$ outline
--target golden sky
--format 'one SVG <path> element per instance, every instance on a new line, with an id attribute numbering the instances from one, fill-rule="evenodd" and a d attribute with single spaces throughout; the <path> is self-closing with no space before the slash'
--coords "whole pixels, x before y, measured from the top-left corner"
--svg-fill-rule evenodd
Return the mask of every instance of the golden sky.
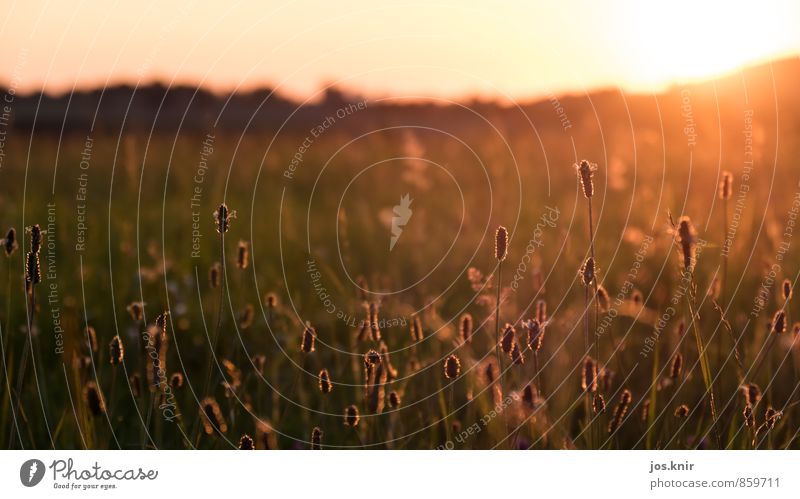
<path id="1" fill-rule="evenodd" d="M 742 65 L 800 53 L 800 2 L 793 0 L 752 1 L 652 0 L 584 1 L 575 0 L 521 1 L 322 1 L 138 1 L 90 0 L 60 1 L 4 0 L 0 23 L 0 82 L 21 91 L 39 90 L 60 91 L 112 83 L 161 81 L 200 84 L 218 90 L 272 85 L 288 96 L 307 98 L 326 84 L 334 83 L 371 95 L 462 97 L 469 95 L 518 98 L 612 86 L 645 92 L 683 81 L 700 79 L 733 70 Z"/>

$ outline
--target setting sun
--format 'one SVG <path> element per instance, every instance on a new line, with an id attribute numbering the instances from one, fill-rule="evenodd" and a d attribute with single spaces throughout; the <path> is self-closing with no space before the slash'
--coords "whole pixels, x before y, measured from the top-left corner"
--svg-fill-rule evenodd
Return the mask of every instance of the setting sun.
<path id="1" fill-rule="evenodd" d="M 677 0 L 670 2 L 631 2 L 628 14 L 633 28 L 633 41 L 630 47 L 632 61 L 630 79 L 645 84 L 661 84 L 679 81 L 707 78 L 773 57 L 785 56 L 797 51 L 796 6 L 772 2 L 761 4 L 737 1 L 727 2 L 701 2 L 690 0 Z"/>

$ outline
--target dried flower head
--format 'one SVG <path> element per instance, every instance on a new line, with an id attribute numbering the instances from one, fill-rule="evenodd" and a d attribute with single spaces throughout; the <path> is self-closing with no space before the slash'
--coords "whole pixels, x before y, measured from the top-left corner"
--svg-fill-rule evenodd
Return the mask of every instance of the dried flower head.
<path id="1" fill-rule="evenodd" d="M 460 374 L 461 370 L 461 366 L 459 358 L 455 355 L 451 353 L 446 359 L 444 363 L 444 372 L 445 378 L 449 379 L 453 379 L 457 378 Z"/>
<path id="2" fill-rule="evenodd" d="M 507 255 L 508 243 L 508 233 L 507 229 L 503 226 L 499 226 L 496 230 L 495 245 L 495 258 L 500 262 L 504 261 Z"/>
<path id="3" fill-rule="evenodd" d="M 128 379 L 129 385 L 132 393 L 135 398 L 139 398 L 141 395 L 141 380 L 139 374 L 132 374 Z"/>
<path id="4" fill-rule="evenodd" d="M 683 364 L 683 357 L 681 353 L 677 352 L 672 361 L 670 373 L 670 377 L 674 380 L 678 379 L 681 375 Z"/>
<path id="5" fill-rule="evenodd" d="M 593 406 L 594 414 L 597 415 L 605 412 L 606 406 L 604 398 L 602 394 L 596 393 L 593 398 Z"/>
<path id="6" fill-rule="evenodd" d="M 211 435 L 215 431 L 222 433 L 227 433 L 227 426 L 219 406 L 215 399 L 211 397 L 207 397 L 202 401 L 200 409 L 204 430 L 207 435 Z"/>
<path id="7" fill-rule="evenodd" d="M 620 396 L 618 403 L 615 408 L 608 426 L 608 433 L 612 434 L 620 427 L 629 408 L 632 400 L 632 394 L 628 389 L 624 389 Z"/>
<path id="8" fill-rule="evenodd" d="M 357 406 L 351 404 L 345 408 L 344 415 L 344 424 L 351 427 L 356 427 L 360 420 L 360 414 Z"/>
<path id="9" fill-rule="evenodd" d="M 786 330 L 786 314 L 784 310 L 780 310 L 775 313 L 772 322 L 772 331 L 778 335 L 783 334 Z"/>
<path id="10" fill-rule="evenodd" d="M 400 406 L 401 402 L 401 398 L 399 394 L 395 391 L 393 391 L 389 393 L 389 405 L 391 409 L 396 409 Z"/>
<path id="11" fill-rule="evenodd" d="M 239 445 L 239 450 L 255 450 L 255 444 L 253 438 L 248 435 L 249 434 L 245 434 L 240 438 Z"/>
<path id="12" fill-rule="evenodd" d="M 41 269 L 40 267 L 39 252 L 27 252 L 26 265 L 26 282 L 32 285 L 37 284 L 41 282 Z"/>
<path id="13" fill-rule="evenodd" d="M 218 262 L 214 262 L 209 269 L 209 281 L 211 288 L 218 288 L 221 284 L 222 275 L 221 264 Z"/>
<path id="14" fill-rule="evenodd" d="M 694 267 L 696 251 L 696 233 L 689 216 L 683 216 L 679 219 L 678 226 L 678 242 L 680 246 L 683 266 L 684 270 L 688 271 L 692 271 Z"/>
<path id="15" fill-rule="evenodd" d="M 30 233 L 31 245 L 30 251 L 34 253 L 39 253 L 41 248 L 42 240 L 42 234 L 44 233 L 38 224 L 31 226 L 26 228 L 26 232 Z"/>
<path id="16" fill-rule="evenodd" d="M 782 417 L 782 412 L 776 410 L 770 406 L 765 410 L 764 423 L 767 430 L 772 430 L 776 424 L 778 420 Z"/>
<path id="17" fill-rule="evenodd" d="M 236 211 L 230 211 L 225 203 L 222 203 L 214 213 L 214 217 L 217 233 L 223 234 L 227 232 L 229 228 L 231 219 L 236 218 Z"/>
<path id="18" fill-rule="evenodd" d="M 16 235 L 16 231 L 13 227 L 8 230 L 5 238 L 3 239 L 2 243 L 6 256 L 9 257 L 15 252 L 18 246 Z"/>
<path id="19" fill-rule="evenodd" d="M 117 365 L 121 364 L 124 358 L 124 347 L 121 339 L 119 335 L 115 335 L 112 339 L 109 345 L 110 359 L 110 363 L 113 365 Z"/>
<path id="20" fill-rule="evenodd" d="M 596 392 L 597 388 L 597 366 L 595 360 L 588 356 L 584 360 L 581 375 L 581 387 L 583 391 Z"/>
<path id="21" fill-rule="evenodd" d="M 310 322 L 306 322 L 303 330 L 300 348 L 302 352 L 307 353 L 312 353 L 315 349 L 315 344 L 316 334 L 315 329 L 311 326 Z"/>
<path id="22" fill-rule="evenodd" d="M 547 320 L 547 309 L 546 302 L 543 298 L 536 301 L 536 318 L 540 324 L 544 324 Z"/>
<path id="23" fill-rule="evenodd" d="M 462 315 L 460 321 L 459 333 L 462 343 L 470 343 L 472 338 L 473 328 L 473 320 L 471 314 L 465 313 L 467 314 Z"/>
<path id="24" fill-rule="evenodd" d="M 411 327 L 410 331 L 412 340 L 414 342 L 421 342 L 424 338 L 424 331 L 422 326 L 421 321 L 418 315 L 414 315 L 411 323 Z"/>
<path id="25" fill-rule="evenodd" d="M 133 302 L 129 304 L 126 308 L 128 312 L 134 321 L 142 321 L 144 318 L 144 309 L 145 303 L 141 301 Z"/>
<path id="26" fill-rule="evenodd" d="M 531 319 L 523 323 L 524 326 L 527 331 L 527 344 L 531 351 L 535 353 L 540 350 L 543 342 L 544 328 L 537 319 Z"/>
<path id="27" fill-rule="evenodd" d="M 248 329 L 252 324 L 254 320 L 255 316 L 255 309 L 252 304 L 248 303 L 242 309 L 239 314 L 239 327 L 243 330 Z"/>
<path id="28" fill-rule="evenodd" d="M 782 291 L 783 297 L 785 301 L 789 301 L 791 299 L 793 291 L 792 282 L 788 279 L 784 279 L 783 283 L 782 284 Z"/>
<path id="29" fill-rule="evenodd" d="M 593 176 L 595 171 L 597 171 L 597 164 L 589 163 L 587 160 L 583 160 L 573 166 L 575 166 L 579 181 L 584 195 L 587 199 L 592 197 L 594 192 L 593 189 Z"/>
<path id="30" fill-rule="evenodd" d="M 249 264 L 249 244 L 243 240 L 239 240 L 237 250 L 236 264 L 239 269 L 246 269 Z"/>
<path id="31" fill-rule="evenodd" d="M 500 344 L 501 348 L 503 352 L 510 355 L 514 345 L 516 343 L 515 336 L 515 331 L 514 327 L 510 323 L 506 323 L 501 337 Z"/>
<path id="32" fill-rule="evenodd" d="M 719 186 L 719 199 L 726 200 L 730 198 L 732 194 L 732 187 L 733 177 L 731 173 L 725 170 L 722 174 Z"/>
<path id="33" fill-rule="evenodd" d="M 251 359 L 254 368 L 259 374 L 263 374 L 266 364 L 266 356 L 262 354 L 255 354 Z"/>
<path id="34" fill-rule="evenodd" d="M 757 384 L 753 383 L 748 383 L 741 386 L 740 388 L 742 392 L 745 399 L 745 404 L 755 407 L 760 400 L 762 395 L 760 388 Z"/>
<path id="35" fill-rule="evenodd" d="M 580 274 L 582 282 L 585 286 L 590 286 L 595 280 L 597 271 L 594 258 L 590 256 L 584 262 L 580 269 Z"/>
<path id="36" fill-rule="evenodd" d="M 318 427 L 314 427 L 311 434 L 311 450 L 320 450 L 322 445 L 323 431 Z"/>
<path id="37" fill-rule="evenodd" d="M 329 394 L 332 390 L 333 387 L 328 370 L 323 368 L 319 373 L 318 377 L 319 379 L 319 387 L 320 391 L 324 394 Z"/>
<path id="38" fill-rule="evenodd" d="M 171 375 L 169 383 L 171 388 L 175 390 L 182 388 L 184 382 L 184 378 L 182 374 L 178 372 L 176 372 Z"/>
<path id="39" fill-rule="evenodd" d="M 265 303 L 267 307 L 269 310 L 273 310 L 277 307 L 278 303 L 278 298 L 276 294 L 274 293 L 268 293 L 265 298 Z"/>
<path id="40" fill-rule="evenodd" d="M 364 364 L 368 367 L 375 366 L 381 363 L 381 356 L 375 349 L 370 349 L 364 356 Z"/>
<path id="41" fill-rule="evenodd" d="M 678 418 L 684 418 L 688 417 L 690 411 L 688 406 L 685 404 L 681 404 L 674 412 L 674 416 Z"/>
<path id="42" fill-rule="evenodd" d="M 106 410 L 105 402 L 102 394 L 98 386 L 92 381 L 88 381 L 84 387 L 83 392 L 83 399 L 92 416 L 97 417 L 105 414 Z"/>

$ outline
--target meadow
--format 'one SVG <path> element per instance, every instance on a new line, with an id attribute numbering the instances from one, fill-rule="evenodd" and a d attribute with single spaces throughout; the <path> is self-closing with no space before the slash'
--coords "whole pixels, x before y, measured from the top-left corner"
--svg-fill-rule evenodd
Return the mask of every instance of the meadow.
<path id="1" fill-rule="evenodd" d="M 800 269 L 794 238 L 800 204 L 796 125 L 771 120 L 766 109 L 734 99 L 712 112 L 707 95 L 694 88 L 688 115 L 681 90 L 661 98 L 664 114 L 656 119 L 652 108 L 627 109 L 614 99 L 593 109 L 582 99 L 544 100 L 536 125 L 515 110 L 479 103 L 445 111 L 398 106 L 390 113 L 366 101 L 349 103 L 291 128 L 236 132 L 224 127 L 185 131 L 105 129 L 17 130 L 4 142 L 0 223 L 16 232 L 4 239 L 0 437 L 4 448 L 111 449 L 308 449 L 769 449 L 798 447 L 798 308 L 793 291 Z"/>

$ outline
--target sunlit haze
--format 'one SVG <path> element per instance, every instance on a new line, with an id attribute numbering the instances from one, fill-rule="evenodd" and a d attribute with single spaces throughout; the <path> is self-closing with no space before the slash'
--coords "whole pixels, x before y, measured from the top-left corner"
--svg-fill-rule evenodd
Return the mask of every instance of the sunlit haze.
<path id="1" fill-rule="evenodd" d="M 644 1 L 584 2 L 576 0 L 537 2 L 325 2 L 292 1 L 286 2 L 105 2 L 89 0 L 81 2 L 16 1 L 5 6 L 0 27 L 3 59 L 0 82 L 26 92 L 41 89 L 56 92 L 109 84 L 159 81 L 203 85 L 215 90 L 276 86 L 282 93 L 304 100 L 329 82 L 370 95 L 462 97 L 471 95 L 521 98 L 555 92 L 579 91 L 616 85 L 631 91 L 653 91 L 681 81 L 708 78 L 745 65 L 800 54 L 799 3 L 786 0 L 760 2 Z"/>

